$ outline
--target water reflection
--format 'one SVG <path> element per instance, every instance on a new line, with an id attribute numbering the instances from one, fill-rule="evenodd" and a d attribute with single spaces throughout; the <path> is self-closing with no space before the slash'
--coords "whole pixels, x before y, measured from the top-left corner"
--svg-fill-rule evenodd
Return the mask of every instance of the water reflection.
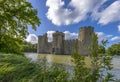
<path id="1" fill-rule="evenodd" d="M 71 57 L 66 55 L 67 56 L 63 55 L 57 55 L 43 54 L 39 54 L 39 55 L 35 53 L 25 53 L 27 58 L 31 58 L 33 60 L 31 61 L 36 61 L 41 58 L 46 58 L 47 62 L 49 62 L 50 65 L 53 63 L 65 64 L 67 67 L 65 68 L 69 71 L 71 71 L 70 67 L 72 67 L 70 66 L 74 64 L 71 62 Z M 113 78 L 116 79 L 120 79 L 120 56 L 114 56 L 112 61 L 113 67 L 113 69 L 109 72 L 116 76 Z"/>
<path id="2" fill-rule="evenodd" d="M 36 61 L 38 60 L 38 54 L 34 53 L 25 53 L 25 56 L 33 61 L 37 62 Z"/>
<path id="3" fill-rule="evenodd" d="M 116 69 L 120 69 L 120 56 L 114 56 L 112 62 L 114 68 Z"/>

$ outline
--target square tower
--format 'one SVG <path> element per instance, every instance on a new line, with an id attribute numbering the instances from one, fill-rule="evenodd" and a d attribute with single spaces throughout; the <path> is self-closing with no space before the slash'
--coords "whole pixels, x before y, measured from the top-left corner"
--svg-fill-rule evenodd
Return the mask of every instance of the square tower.
<path id="1" fill-rule="evenodd" d="M 53 34 L 53 38 L 52 47 L 52 53 L 55 54 L 64 54 L 64 35 L 65 37 L 64 33 L 57 31 L 55 31 L 57 32 Z"/>

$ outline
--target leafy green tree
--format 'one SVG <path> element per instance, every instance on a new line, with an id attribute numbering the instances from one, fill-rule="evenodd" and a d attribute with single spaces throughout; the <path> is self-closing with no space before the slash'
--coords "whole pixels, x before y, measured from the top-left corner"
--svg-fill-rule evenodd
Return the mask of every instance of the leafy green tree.
<path id="1" fill-rule="evenodd" d="M 104 46 L 105 47 L 108 42 L 108 40 L 104 40 L 104 38 L 101 42 L 103 47 Z"/>
<path id="2" fill-rule="evenodd" d="M 101 45 L 98 45 L 98 53 L 100 54 L 104 54 L 105 52 L 105 47 Z"/>
<path id="3" fill-rule="evenodd" d="M 102 40 L 100 45 L 98 45 L 98 54 L 105 54 L 106 52 L 106 51 L 105 47 L 108 42 L 108 40 L 103 40 L 105 39 Z"/>
<path id="4" fill-rule="evenodd" d="M 114 44 L 110 46 L 107 50 L 107 54 L 110 55 L 120 55 L 120 43 L 116 43 L 118 44 Z"/>
<path id="5" fill-rule="evenodd" d="M 32 7 L 31 3 L 30 3 L 25 0 L 0 0 L 0 46 L 3 46 L 0 49 L 0 51 L 7 52 L 12 52 L 14 49 L 14 52 L 21 51 L 22 45 L 24 43 L 22 43 L 24 39 L 28 33 L 28 26 L 32 26 L 33 29 L 36 30 L 36 25 L 40 25 L 40 22 L 38 17 L 37 16 L 37 10 Z M 15 47 L 16 48 L 11 48 L 11 47 Z"/>
<path id="6" fill-rule="evenodd" d="M 91 65 L 92 69 L 91 67 L 90 77 L 90 79 L 91 77 L 90 82 L 95 82 L 99 81 L 102 82 L 106 82 L 110 81 L 113 76 L 113 75 L 106 71 L 113 69 L 112 68 L 111 60 L 113 59 L 105 54 L 101 55 L 98 55 L 98 49 L 99 51 L 98 46 L 98 38 L 96 34 L 94 33 L 93 32 L 92 38 L 93 42 L 92 40 L 91 51 L 91 56 L 90 56 L 92 60 L 91 61 Z M 104 48 L 106 45 L 107 41 L 108 40 L 104 41 L 106 40 L 103 40 L 102 45 Z M 108 75 L 103 74 L 106 73 Z M 104 70 L 104 73 L 103 72 Z"/>
<path id="7" fill-rule="evenodd" d="M 22 54 L 22 51 L 21 53 L 22 49 L 22 44 L 23 44 L 22 40 L 18 38 L 14 38 L 10 36 L 6 35 L 2 35 L 2 38 L 0 42 L 0 52 L 2 52 L 11 53 L 9 52 L 13 53 Z"/>

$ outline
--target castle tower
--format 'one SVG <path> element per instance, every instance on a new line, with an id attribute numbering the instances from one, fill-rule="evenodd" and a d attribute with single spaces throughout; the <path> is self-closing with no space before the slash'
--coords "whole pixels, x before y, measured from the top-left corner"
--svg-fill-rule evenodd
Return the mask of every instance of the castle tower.
<path id="1" fill-rule="evenodd" d="M 56 31 L 57 32 L 53 34 L 53 38 L 52 47 L 52 53 L 55 54 L 64 54 L 64 35 L 65 37 L 64 33 Z"/>
<path id="2" fill-rule="evenodd" d="M 47 34 L 42 35 L 44 36 L 38 36 L 38 47 L 37 52 L 40 53 L 47 53 L 48 47 L 48 41 Z"/>
<path id="3" fill-rule="evenodd" d="M 90 55 L 90 48 L 92 41 L 92 33 L 94 32 L 94 28 L 90 26 L 86 27 L 84 27 L 80 28 L 78 38 L 78 50 L 81 55 Z"/>

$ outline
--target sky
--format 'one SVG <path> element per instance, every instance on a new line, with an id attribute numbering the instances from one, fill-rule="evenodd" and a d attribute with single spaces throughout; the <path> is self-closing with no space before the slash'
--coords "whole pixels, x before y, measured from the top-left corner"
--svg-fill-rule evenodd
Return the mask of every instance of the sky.
<path id="1" fill-rule="evenodd" d="M 46 33 L 48 34 L 48 40 L 49 42 L 52 41 L 52 34 L 56 31 L 64 32 L 65 34 L 65 39 L 76 39 L 80 28 L 86 26 L 93 26 L 95 31 L 97 35 L 98 34 L 99 41 L 103 40 L 104 39 L 109 41 L 108 47 L 109 46 L 115 43 L 120 42 L 120 0 L 28 0 L 32 5 L 38 12 L 38 17 L 40 18 L 41 24 L 37 29 L 36 31 L 32 30 L 32 29 L 29 25 L 29 29 L 28 30 L 30 34 L 29 35 L 27 38 L 27 41 L 33 43 L 37 43 L 37 36 L 42 35 Z"/>

